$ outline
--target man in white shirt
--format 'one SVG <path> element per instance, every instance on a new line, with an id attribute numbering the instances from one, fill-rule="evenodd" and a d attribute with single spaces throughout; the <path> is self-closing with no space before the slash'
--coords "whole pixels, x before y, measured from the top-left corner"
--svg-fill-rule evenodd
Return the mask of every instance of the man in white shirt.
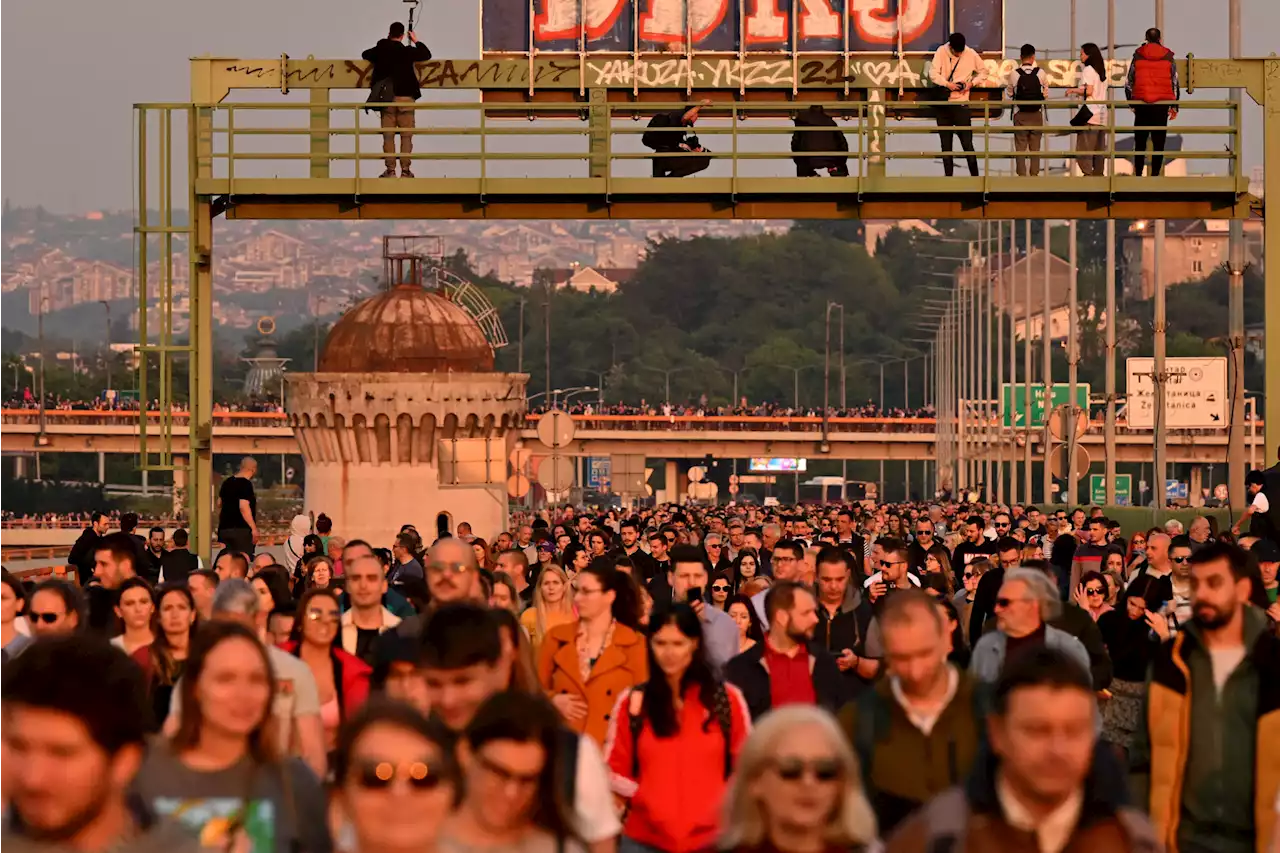
<path id="1" fill-rule="evenodd" d="M 943 158 L 944 173 L 948 176 L 954 175 L 954 158 L 949 154 L 953 149 L 953 135 L 958 136 L 962 148 L 971 154 L 966 158 L 971 176 L 978 176 L 978 165 L 974 150 L 972 130 L 951 130 L 950 128 L 970 128 L 972 124 L 969 103 L 971 89 L 982 82 L 986 75 L 985 65 L 977 52 L 966 46 L 965 36 L 958 32 L 950 36 L 947 43 L 941 46 L 931 60 L 929 72 L 930 82 L 948 92 L 947 104 L 935 107 Z M 941 100 L 938 96 L 930 95 L 932 100 Z"/>
<path id="2" fill-rule="evenodd" d="M 1016 105 L 1012 116 L 1013 126 L 1020 128 L 1041 127 L 1045 124 L 1043 103 L 1048 97 L 1048 87 L 1046 74 L 1036 63 L 1036 50 L 1033 44 L 1024 44 L 1021 49 L 1020 65 L 1010 74 L 1007 95 Z M 1019 152 L 1039 152 L 1042 146 L 1043 130 L 1014 130 L 1014 149 Z M 1040 171 L 1040 156 L 1020 156 L 1015 158 L 1016 174 L 1020 176 L 1038 176 Z"/>

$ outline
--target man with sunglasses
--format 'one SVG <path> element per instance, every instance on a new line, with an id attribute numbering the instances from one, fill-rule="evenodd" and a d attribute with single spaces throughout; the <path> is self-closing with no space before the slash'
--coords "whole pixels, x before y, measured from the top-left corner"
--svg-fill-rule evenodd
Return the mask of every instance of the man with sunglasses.
<path id="1" fill-rule="evenodd" d="M 996 543 L 996 554 L 991 561 L 993 565 L 981 578 L 974 593 L 974 598 L 970 613 L 969 631 L 968 636 L 971 645 L 975 645 L 981 636 L 988 620 L 994 615 L 996 599 L 1006 573 L 1021 566 L 1021 548 L 1018 542 L 1011 538 L 1003 538 Z M 968 572 L 967 567 L 955 566 L 954 570 L 959 573 Z"/>
<path id="2" fill-rule="evenodd" d="M 1169 546 L 1170 573 L 1168 577 L 1170 596 L 1156 612 L 1148 612 L 1147 620 L 1155 636 L 1166 641 L 1192 620 L 1194 611 L 1191 558 L 1193 553 L 1192 542 L 1186 535 L 1173 538 Z M 1150 549 L 1154 535 L 1148 543 Z"/>
<path id="3" fill-rule="evenodd" d="M 1047 623 L 1061 614 L 1062 603 L 1057 594 L 1056 586 L 1044 572 L 1031 568 L 1018 568 L 1005 573 L 995 604 L 997 628 L 984 634 L 974 645 L 969 671 L 982 682 L 997 683 L 1002 671 L 1016 660 L 1042 648 L 1056 649 L 1073 658 L 1086 672 L 1090 672 L 1090 659 L 1084 644 L 1067 632 Z"/>
<path id="4" fill-rule="evenodd" d="M 914 539 L 908 549 L 908 557 L 911 570 L 918 573 L 924 571 L 926 567 L 928 552 L 935 544 L 934 529 L 932 523 L 926 520 L 920 520 L 915 524 Z"/>

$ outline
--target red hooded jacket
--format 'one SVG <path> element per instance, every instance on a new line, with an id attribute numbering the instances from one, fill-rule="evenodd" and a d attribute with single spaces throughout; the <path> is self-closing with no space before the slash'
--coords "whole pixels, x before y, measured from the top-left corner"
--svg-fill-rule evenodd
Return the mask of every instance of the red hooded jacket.
<path id="1" fill-rule="evenodd" d="M 369 695 L 372 670 L 365 662 L 335 646 L 329 651 L 334 670 L 334 679 L 343 720 L 349 717 L 364 704 Z M 290 641 L 280 645 L 281 649 L 297 657 L 299 645 L 298 641 Z"/>
<path id="2" fill-rule="evenodd" d="M 1135 52 L 1130 68 L 1128 84 L 1126 88 L 1126 96 L 1128 100 L 1141 101 L 1149 104 L 1164 101 L 1178 100 L 1178 82 L 1174 53 L 1163 45 L 1149 42 L 1144 44 Z"/>

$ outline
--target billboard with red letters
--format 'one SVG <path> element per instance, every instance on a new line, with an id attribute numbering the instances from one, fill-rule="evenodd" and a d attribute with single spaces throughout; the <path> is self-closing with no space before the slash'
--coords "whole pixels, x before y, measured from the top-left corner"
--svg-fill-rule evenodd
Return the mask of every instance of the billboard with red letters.
<path id="1" fill-rule="evenodd" d="M 994 58 L 1003 51 L 1003 0 L 482 0 L 482 46 L 486 55 L 558 52 L 619 53 L 692 52 L 699 53 L 786 52 L 923 53 L 934 51 L 954 30 L 964 33 L 970 45 Z"/>

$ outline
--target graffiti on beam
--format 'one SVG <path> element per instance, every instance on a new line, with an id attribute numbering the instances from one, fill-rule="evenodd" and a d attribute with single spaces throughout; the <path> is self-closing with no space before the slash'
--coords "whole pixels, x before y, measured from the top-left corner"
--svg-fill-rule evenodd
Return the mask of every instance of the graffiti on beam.
<path id="1" fill-rule="evenodd" d="M 417 65 L 420 86 L 426 88 L 463 88 L 489 86 L 516 85 L 525 86 L 529 85 L 529 68 L 527 63 L 469 60 L 465 61 L 443 60 L 432 60 Z M 542 83 L 558 83 L 567 74 L 578 71 L 578 64 L 552 61 L 538 64 L 534 71 L 534 85 Z M 356 76 L 356 88 L 367 88 L 370 82 L 368 76 L 373 69 L 370 63 L 347 60 L 345 69 Z"/>
<path id="2" fill-rule="evenodd" d="M 286 75 L 286 81 L 292 83 L 317 82 L 336 79 L 337 73 L 336 63 L 315 64 L 311 69 L 297 68 L 290 68 Z M 234 64 L 224 67 L 227 73 L 260 80 L 266 79 L 272 81 L 272 85 L 278 85 L 280 67 L 278 63 L 270 65 L 242 65 Z"/>
<path id="3" fill-rule="evenodd" d="M 789 57 L 665 57 L 657 60 L 640 58 L 586 58 L 587 87 L 694 88 L 809 87 L 843 85 L 847 77 L 852 85 L 880 88 L 915 87 L 926 85 L 927 78 L 905 59 L 848 59 L 838 56 L 817 59 L 812 56 L 795 61 Z M 1052 88 L 1076 86 L 1083 67 L 1078 61 L 1051 60 L 1042 65 Z M 1010 59 L 986 61 L 988 86 L 1008 86 L 1018 61 Z M 1129 61 L 1117 60 L 1109 63 L 1109 81 L 1112 86 L 1123 86 Z"/>

